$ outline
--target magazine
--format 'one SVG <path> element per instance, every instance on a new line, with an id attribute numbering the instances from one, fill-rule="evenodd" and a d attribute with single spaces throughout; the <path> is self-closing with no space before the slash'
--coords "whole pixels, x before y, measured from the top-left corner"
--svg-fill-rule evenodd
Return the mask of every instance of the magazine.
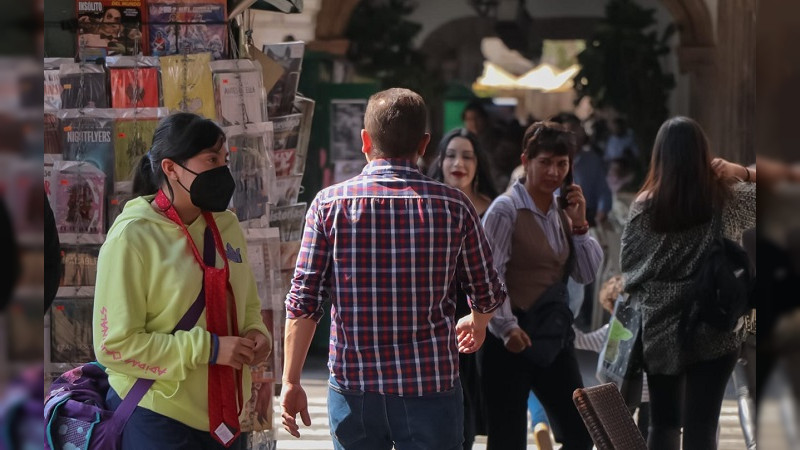
<path id="1" fill-rule="evenodd" d="M 270 226 L 279 228 L 281 238 L 281 242 L 294 241 L 298 241 L 302 239 L 302 234 L 305 223 L 305 218 L 307 203 L 299 203 L 286 206 L 271 208 L 270 213 Z"/>
<path id="2" fill-rule="evenodd" d="M 233 208 L 240 222 L 261 217 L 267 214 L 267 204 L 269 200 L 269 193 L 274 191 L 275 181 L 274 168 L 269 155 L 269 149 L 272 132 L 272 122 L 263 122 L 249 125 L 229 127 L 225 129 L 228 145 L 230 162 L 229 167 L 236 183 L 236 189 L 232 198 Z"/>
<path id="3" fill-rule="evenodd" d="M 224 61 L 214 61 L 210 64 L 213 76 L 215 89 L 215 97 L 217 101 L 217 112 L 222 126 L 238 125 L 246 123 L 258 123 L 264 121 L 264 112 L 262 78 L 259 67 L 252 60 L 226 60 Z"/>
<path id="4" fill-rule="evenodd" d="M 94 286 L 96 281 L 97 267 L 97 262 L 99 251 L 99 246 L 82 246 L 78 247 L 62 246 L 62 274 L 60 286 Z"/>
<path id="5" fill-rule="evenodd" d="M 209 64 L 212 56 L 208 53 L 198 53 L 200 54 L 178 55 L 161 57 L 163 105 L 173 112 L 183 111 L 198 114 L 212 120 L 216 120 L 216 110 L 214 98 L 212 76 Z"/>
<path id="6" fill-rule="evenodd" d="M 276 188 L 274 194 L 270 193 L 270 201 L 273 205 L 281 207 L 296 203 L 299 195 L 302 191 L 302 181 L 303 175 L 291 175 L 283 177 L 278 177 L 275 184 Z"/>
<path id="7" fill-rule="evenodd" d="M 75 161 L 55 161 L 53 168 L 53 181 L 51 185 L 51 195 L 54 199 L 53 208 L 57 230 L 61 233 L 74 233 L 103 234 L 105 230 L 104 224 L 105 218 L 105 175 L 91 163 Z"/>
<path id="8" fill-rule="evenodd" d="M 58 123 L 58 118 L 54 112 L 45 112 L 43 116 L 43 130 L 44 152 L 46 154 L 60 154 L 64 153 L 61 147 Z"/>
<path id="9" fill-rule="evenodd" d="M 220 0 L 204 0 L 199 2 L 153 0 L 149 1 L 149 45 L 150 53 L 154 56 L 162 56 L 179 54 L 210 53 L 212 59 L 217 60 L 226 58 L 228 34 L 226 22 L 227 18 L 226 8 L 227 2 Z"/>
<path id="10" fill-rule="evenodd" d="M 282 306 L 273 304 L 273 297 L 281 294 L 280 287 L 279 259 L 280 255 L 280 233 L 278 228 L 248 228 L 244 229 L 247 245 L 248 260 L 254 275 L 262 309 L 271 309 Z"/>
<path id="11" fill-rule="evenodd" d="M 297 90 L 305 48 L 305 43 L 301 41 L 294 41 L 292 42 L 287 42 L 264 45 L 263 50 L 267 57 L 277 62 L 284 68 L 284 72 L 277 82 L 268 93 L 267 104 L 268 102 L 268 117 L 272 117 L 290 114 L 292 112 L 292 108 Z"/>
<path id="12" fill-rule="evenodd" d="M 296 161 L 297 149 L 300 136 L 302 114 L 293 114 L 289 115 L 271 118 L 274 129 L 273 159 L 276 169 L 276 176 L 283 177 L 295 174 L 294 170 Z"/>
<path id="13" fill-rule="evenodd" d="M 62 148 L 64 160 L 90 162 L 98 168 L 105 174 L 106 182 L 105 192 L 113 192 L 114 170 L 113 119 L 114 110 L 92 110 L 88 109 L 83 111 L 73 110 L 62 110 L 58 112 Z"/>
<path id="14" fill-rule="evenodd" d="M 297 147 L 295 154 L 295 159 L 294 166 L 292 170 L 292 174 L 303 174 L 304 172 L 310 141 L 313 118 L 315 106 L 315 101 L 311 99 L 297 95 L 295 99 L 295 106 L 302 116 Z"/>
<path id="15" fill-rule="evenodd" d="M 114 176 L 114 182 L 117 183 L 130 180 L 143 155 L 147 152 L 152 144 L 153 135 L 161 118 L 166 117 L 169 113 L 166 108 L 138 108 L 136 109 L 118 109 L 114 111 L 117 117 L 113 120 Z"/>
<path id="16" fill-rule="evenodd" d="M 143 36 L 144 28 L 142 24 L 147 23 L 145 4 L 145 0 L 126 0 L 122 2 L 115 0 L 76 0 L 76 10 L 78 26 L 77 34 L 78 52 L 80 59 L 84 61 L 91 61 L 115 55 L 131 55 L 144 54 L 147 39 Z"/>
<path id="17" fill-rule="evenodd" d="M 361 131 L 364 126 L 364 119 L 367 101 L 362 99 L 354 100 L 332 100 L 330 108 L 330 160 L 345 160 L 364 159 L 361 150 L 362 146 Z"/>

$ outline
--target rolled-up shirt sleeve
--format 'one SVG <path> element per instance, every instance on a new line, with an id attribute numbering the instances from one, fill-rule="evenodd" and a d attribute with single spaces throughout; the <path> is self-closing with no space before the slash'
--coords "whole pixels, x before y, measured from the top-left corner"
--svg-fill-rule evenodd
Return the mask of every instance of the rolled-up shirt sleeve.
<path id="1" fill-rule="evenodd" d="M 594 280 L 599 267 L 603 259 L 603 252 L 601 247 L 595 239 L 587 234 L 581 235 L 574 235 L 572 239 L 574 244 L 576 263 L 571 275 L 575 281 L 582 284 L 586 284 L 590 283 Z"/>
<path id="2" fill-rule="evenodd" d="M 290 289 L 285 300 L 287 319 L 309 318 L 319 322 L 324 313 L 323 302 L 328 296 L 325 286 L 331 261 L 330 244 L 324 231 L 324 226 L 319 209 L 319 202 L 318 198 L 313 201 L 307 213 L 301 245 Z"/>
<path id="3" fill-rule="evenodd" d="M 496 199 L 484 215 L 483 224 L 492 252 L 494 264 L 501 282 L 505 283 L 505 277 L 506 265 L 510 257 L 510 250 L 511 236 L 516 216 L 516 209 L 510 198 L 502 196 Z M 518 326 L 518 322 L 511 310 L 510 302 L 506 301 L 495 313 L 488 325 L 489 331 L 494 335 L 504 340 L 509 331 Z"/>
<path id="4" fill-rule="evenodd" d="M 461 284 L 468 297 L 468 301 L 471 308 L 481 313 L 489 313 L 497 309 L 506 299 L 506 290 L 498 275 L 493 259 L 492 251 L 483 228 L 480 224 L 476 211 L 469 205 L 464 221 L 465 225 L 465 233 L 463 249 L 458 267 L 459 273 L 458 279 L 467 281 Z"/>

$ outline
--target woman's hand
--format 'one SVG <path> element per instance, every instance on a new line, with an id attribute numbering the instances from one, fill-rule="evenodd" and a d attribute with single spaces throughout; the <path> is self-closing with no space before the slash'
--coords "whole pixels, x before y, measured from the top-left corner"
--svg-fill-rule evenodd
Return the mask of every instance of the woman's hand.
<path id="1" fill-rule="evenodd" d="M 244 365 L 249 364 L 253 359 L 255 355 L 254 348 L 256 344 L 253 340 L 236 336 L 218 336 L 219 346 L 217 355 L 216 364 L 230 366 L 240 371 Z"/>
<path id="2" fill-rule="evenodd" d="M 505 345 L 507 350 L 513 353 L 519 353 L 532 345 L 530 338 L 525 331 L 520 328 L 516 327 L 510 331 L 508 335 L 508 339 Z"/>
<path id="3" fill-rule="evenodd" d="M 727 182 L 732 182 L 748 180 L 752 177 L 749 174 L 748 169 L 740 165 L 729 162 L 727 160 L 720 158 L 714 158 L 711 163 L 711 167 L 717 176 L 719 178 Z"/>
<path id="4" fill-rule="evenodd" d="M 250 330 L 245 336 L 246 339 L 253 341 L 255 345 L 253 348 L 254 355 L 252 360 L 247 363 L 251 365 L 256 365 L 265 360 L 270 355 L 272 348 L 272 340 L 257 330 Z"/>
<path id="5" fill-rule="evenodd" d="M 586 202 L 582 192 L 582 188 L 576 184 L 572 184 L 568 189 L 566 197 L 568 204 L 567 208 L 564 210 L 571 221 L 573 227 L 581 227 L 587 224 L 586 213 Z"/>

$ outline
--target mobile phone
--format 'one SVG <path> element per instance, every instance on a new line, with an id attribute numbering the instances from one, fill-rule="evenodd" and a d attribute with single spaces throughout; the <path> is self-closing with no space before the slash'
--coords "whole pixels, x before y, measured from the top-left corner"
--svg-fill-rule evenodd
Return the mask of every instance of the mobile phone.
<path id="1" fill-rule="evenodd" d="M 563 183 L 560 189 L 560 193 L 558 199 L 558 204 L 561 209 L 566 209 L 569 204 L 567 200 L 568 189 L 573 183 L 573 177 L 572 168 L 571 165 L 567 174 L 564 179 Z"/>

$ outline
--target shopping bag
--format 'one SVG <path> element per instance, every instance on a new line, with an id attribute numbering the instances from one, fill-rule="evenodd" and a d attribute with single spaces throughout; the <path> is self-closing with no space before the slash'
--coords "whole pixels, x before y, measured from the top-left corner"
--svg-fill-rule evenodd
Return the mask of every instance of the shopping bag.
<path id="1" fill-rule="evenodd" d="M 640 403 L 642 387 L 642 350 L 641 335 L 642 315 L 638 301 L 629 299 L 627 294 L 621 294 L 616 300 L 609 324 L 607 336 L 598 359 L 596 377 L 603 383 L 614 383 L 619 390 L 629 407 L 635 407 Z"/>

